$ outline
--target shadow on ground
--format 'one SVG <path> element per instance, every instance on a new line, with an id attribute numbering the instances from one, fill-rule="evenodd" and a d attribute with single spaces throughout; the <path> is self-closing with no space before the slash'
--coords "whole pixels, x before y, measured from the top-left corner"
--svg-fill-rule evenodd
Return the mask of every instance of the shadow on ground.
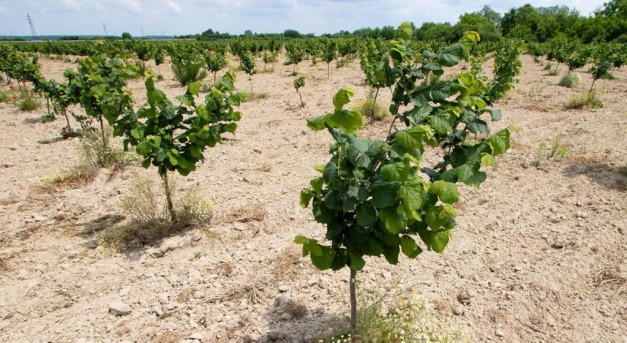
<path id="1" fill-rule="evenodd" d="M 627 192 L 627 166 L 615 167 L 602 163 L 575 163 L 567 166 L 562 170 L 563 175 L 571 178 L 581 175 L 585 176 L 592 181 L 607 189 L 623 192 Z"/>

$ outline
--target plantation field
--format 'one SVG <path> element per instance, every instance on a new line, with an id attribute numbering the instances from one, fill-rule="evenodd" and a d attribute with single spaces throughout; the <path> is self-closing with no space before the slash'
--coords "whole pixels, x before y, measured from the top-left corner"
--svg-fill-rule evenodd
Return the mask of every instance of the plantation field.
<path id="1" fill-rule="evenodd" d="M 312 342 L 347 325 L 349 270 L 318 272 L 293 241 L 297 234 L 324 240 L 324 229 L 312 219 L 311 210 L 299 207 L 299 193 L 317 173 L 312 167 L 328 161 L 329 134 L 308 130 L 305 120 L 333 111 L 332 97 L 340 87 L 349 86 L 356 90 L 355 100 L 365 99 L 368 91 L 358 60 L 336 70 L 334 62 L 327 80 L 327 64 L 304 61 L 295 68 L 306 76 L 301 92 L 306 107 L 301 107 L 290 65 L 275 64 L 272 71 L 252 76 L 257 99 L 250 99 L 239 108 L 243 115 L 236 133 L 205 154 L 206 159 L 191 176 L 174 178 L 181 191 L 193 189 L 214 202 L 213 220 L 148 245 L 132 244 L 119 251 L 101 240 L 124 216 L 119 204 L 140 176 L 160 181 L 154 170 L 144 170 L 138 161 L 124 168 L 101 169 L 93 181 L 55 188 L 45 182 L 78 163 L 78 139 L 62 140 L 63 118 L 47 124 L 38 121 L 44 110 L 23 113 L 10 103 L 0 103 L 0 148 L 4 157 L 0 167 L 0 342 Z M 479 190 L 461 185 L 461 201 L 455 204 L 459 217 L 450 246 L 442 255 L 426 251 L 415 260 L 403 257 L 395 268 L 381 259 L 370 259 L 358 278 L 361 293 L 393 289 L 413 293 L 429 303 L 422 319 L 426 327 L 437 321 L 447 321 L 453 331 L 464 326 L 471 342 L 627 342 L 627 92 L 625 67 L 614 72 L 615 80 L 599 79 L 595 84 L 605 107 L 598 109 L 563 110 L 569 99 L 590 88 L 592 75 L 581 71 L 582 85 L 575 89 L 557 85 L 566 68 L 562 64 L 557 75 L 551 76 L 529 56 L 524 55 L 519 85 L 495 105 L 504 115 L 492 131 L 513 124 L 521 130 L 512 136 L 512 148 L 498 160 L 499 165 Z M 147 62 L 151 69 L 165 76 L 155 84 L 172 99 L 185 92 L 167 66 Z M 41 57 L 44 77 L 63 80 L 63 70 L 75 64 Z M 390 121 L 371 123 L 360 135 L 385 139 Z M 147 101 L 142 78 L 128 82 L 137 105 Z M 237 90 L 251 92 L 247 75 L 238 70 Z M 391 93 L 383 88 L 377 101 L 387 107 Z M 118 316 L 110 310 L 113 305 L 132 312 Z"/>

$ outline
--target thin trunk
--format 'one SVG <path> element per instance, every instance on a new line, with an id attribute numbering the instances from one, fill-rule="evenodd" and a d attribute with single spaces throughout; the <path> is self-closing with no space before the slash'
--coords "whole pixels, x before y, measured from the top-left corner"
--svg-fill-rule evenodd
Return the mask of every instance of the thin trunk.
<path id="1" fill-rule="evenodd" d="M 251 87 L 251 97 L 253 93 L 254 93 L 253 88 L 252 76 L 250 76 L 249 79 Z"/>
<path id="2" fill-rule="evenodd" d="M 331 62 L 327 63 L 328 69 L 327 67 L 328 81 L 330 78 L 330 63 Z"/>
<path id="3" fill-rule="evenodd" d="M 357 311 L 356 288 L 355 284 L 356 280 L 356 275 L 357 271 L 350 269 L 350 296 L 351 316 L 350 320 L 351 334 L 351 342 L 354 343 L 356 342 L 356 323 Z"/>
<path id="4" fill-rule="evenodd" d="M 215 86 L 217 81 L 217 72 L 213 72 L 213 86 Z"/>
<path id="5" fill-rule="evenodd" d="M 171 223 L 176 223 L 177 220 L 176 215 L 173 204 L 172 199 L 170 186 L 168 180 L 167 169 L 162 176 L 163 183 L 165 191 L 167 207 L 168 212 L 170 216 Z"/>
<path id="6" fill-rule="evenodd" d="M 302 96 L 299 90 L 297 88 L 297 92 L 299 96 L 301 104 L 301 107 L 305 107 L 305 105 L 302 99 Z"/>
<path id="7" fill-rule="evenodd" d="M 596 79 L 593 78 L 593 79 L 589 92 L 591 93 L 593 91 L 593 87 L 596 80 Z"/>
<path id="8" fill-rule="evenodd" d="M 48 96 L 44 97 L 46 98 L 47 108 L 47 114 L 49 115 L 51 114 L 50 109 L 50 105 L 49 98 Z"/>
<path id="9" fill-rule="evenodd" d="M 63 110 L 63 115 L 65 116 L 68 129 L 68 134 L 72 134 L 73 131 L 72 130 L 70 123 L 69 118 L 65 110 Z"/>
<path id="10" fill-rule="evenodd" d="M 101 116 L 99 119 L 101 131 L 102 139 L 103 143 L 103 147 L 106 147 L 107 145 L 106 137 L 105 134 L 103 120 Z"/>
<path id="11" fill-rule="evenodd" d="M 374 117 L 376 106 L 376 102 L 379 91 L 379 89 L 377 86 L 375 93 L 371 110 L 371 116 L 373 120 L 374 118 Z"/>

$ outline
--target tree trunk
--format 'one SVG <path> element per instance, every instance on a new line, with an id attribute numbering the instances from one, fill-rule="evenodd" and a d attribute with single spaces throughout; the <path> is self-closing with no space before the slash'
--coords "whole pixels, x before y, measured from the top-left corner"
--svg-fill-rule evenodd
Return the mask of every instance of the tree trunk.
<path id="1" fill-rule="evenodd" d="M 104 129 L 104 125 L 102 117 L 99 118 L 99 119 L 101 131 L 102 138 L 103 144 L 103 148 L 107 146 L 107 143 Z"/>
<path id="2" fill-rule="evenodd" d="M 379 89 L 377 86 L 375 93 L 371 110 L 371 120 L 374 120 L 374 116 L 376 107 L 376 101 L 378 96 L 379 90 Z"/>
<path id="3" fill-rule="evenodd" d="M 172 223 L 176 223 L 177 219 L 172 200 L 171 191 L 168 179 L 167 170 L 166 170 L 162 176 L 163 183 L 165 191 L 167 207 L 168 212 L 170 216 L 170 219 Z"/>
<path id="4" fill-rule="evenodd" d="M 330 63 L 331 62 L 327 63 L 327 65 L 328 69 L 327 67 L 328 81 L 330 78 Z"/>
<path id="5" fill-rule="evenodd" d="M 357 271 L 350 269 L 350 279 L 349 283 L 350 287 L 350 296 L 351 316 L 350 320 L 351 334 L 351 342 L 354 343 L 356 342 L 356 323 L 357 311 L 356 288 L 355 284 L 356 280 L 356 275 Z"/>

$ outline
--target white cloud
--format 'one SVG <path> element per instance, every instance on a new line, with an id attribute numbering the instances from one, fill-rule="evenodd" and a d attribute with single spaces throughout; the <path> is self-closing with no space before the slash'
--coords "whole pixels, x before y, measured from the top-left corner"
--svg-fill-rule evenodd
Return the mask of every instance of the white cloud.
<path id="1" fill-rule="evenodd" d="M 67 8 L 70 9 L 79 11 L 81 6 L 77 0 L 61 0 L 62 5 Z"/>
<path id="2" fill-rule="evenodd" d="M 133 12 L 138 13 L 142 13 L 142 10 L 140 4 L 135 0 L 117 0 L 117 3 L 121 6 Z"/>
<path id="3" fill-rule="evenodd" d="M 178 14 L 181 14 L 182 12 L 179 3 L 178 3 L 174 0 L 166 0 L 165 2 L 165 6 L 173 11 Z"/>

